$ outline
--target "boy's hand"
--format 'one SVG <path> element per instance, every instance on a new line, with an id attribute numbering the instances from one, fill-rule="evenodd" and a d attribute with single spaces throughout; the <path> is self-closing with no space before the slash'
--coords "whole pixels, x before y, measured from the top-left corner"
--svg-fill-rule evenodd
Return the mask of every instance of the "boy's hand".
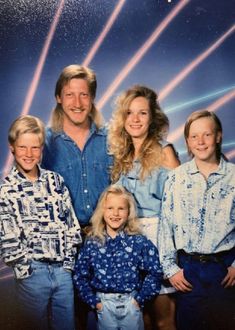
<path id="1" fill-rule="evenodd" d="M 231 287 L 235 285 L 235 267 L 231 266 L 229 267 L 228 268 L 228 272 L 227 274 L 221 283 L 224 287 L 225 288 Z"/>
<path id="2" fill-rule="evenodd" d="M 172 286 L 176 288 L 178 291 L 187 292 L 191 291 L 192 290 L 192 286 L 185 278 L 183 273 L 183 269 L 181 269 L 181 270 L 169 278 L 169 280 Z"/>

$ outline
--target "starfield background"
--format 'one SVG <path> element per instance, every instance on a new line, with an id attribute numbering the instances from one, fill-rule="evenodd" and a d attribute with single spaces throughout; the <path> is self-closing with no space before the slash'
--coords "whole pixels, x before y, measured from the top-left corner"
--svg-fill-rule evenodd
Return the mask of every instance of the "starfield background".
<path id="1" fill-rule="evenodd" d="M 96 104 L 108 122 L 114 107 L 114 100 L 121 91 L 136 83 L 147 85 L 158 92 L 160 104 L 170 120 L 170 128 L 168 140 L 174 143 L 182 162 L 187 160 L 186 150 L 182 134 L 184 121 L 192 111 L 204 108 L 216 112 L 222 121 L 224 130 L 223 151 L 230 161 L 235 162 L 235 0 L 180 0 L 66 0 L 0 0 L 0 99 L 1 103 L 0 130 L 1 149 L 0 154 L 0 177 L 4 176 L 10 168 L 12 160 L 8 153 L 7 132 L 12 121 L 21 114 L 30 114 L 38 116 L 48 123 L 51 111 L 55 104 L 54 95 L 55 82 L 64 66 L 76 63 L 90 66 L 97 73 L 98 85 Z M 14 329 L 14 290 L 12 274 L 9 268 L 0 263 L 0 329 Z"/>

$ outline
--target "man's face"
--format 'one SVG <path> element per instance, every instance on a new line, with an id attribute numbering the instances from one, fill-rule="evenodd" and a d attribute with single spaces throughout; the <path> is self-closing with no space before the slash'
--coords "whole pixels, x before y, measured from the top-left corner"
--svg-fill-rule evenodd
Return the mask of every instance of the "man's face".
<path id="1" fill-rule="evenodd" d="M 89 116 L 92 106 L 92 97 L 91 97 L 87 81 L 83 79 L 77 78 L 73 78 L 62 88 L 61 95 L 56 98 L 58 103 L 62 106 L 64 113 L 64 125 L 72 125 L 85 127 L 85 126 L 89 125 Z"/>

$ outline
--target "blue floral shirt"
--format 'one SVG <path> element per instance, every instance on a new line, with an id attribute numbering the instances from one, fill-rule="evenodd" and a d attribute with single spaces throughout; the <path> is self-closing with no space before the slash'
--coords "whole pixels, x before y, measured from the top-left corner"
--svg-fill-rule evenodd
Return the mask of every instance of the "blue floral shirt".
<path id="1" fill-rule="evenodd" d="M 137 291 L 135 298 L 138 303 L 143 306 L 145 300 L 150 298 L 159 293 L 161 285 L 162 271 L 159 261 L 157 248 L 147 238 L 142 235 L 128 235 L 121 231 L 114 239 L 106 235 L 105 243 L 101 243 L 101 241 L 95 238 L 88 238 L 84 245 L 81 249 L 75 267 L 75 273 L 74 280 L 80 296 L 84 301 L 94 308 L 100 300 L 96 295 L 96 292 L 115 293 L 129 293 L 135 290 Z"/>
<path id="2" fill-rule="evenodd" d="M 159 251 L 164 272 L 167 277 L 170 277 L 180 270 L 177 264 L 177 251 L 182 249 L 188 253 L 194 253 L 209 254 L 229 250 L 235 247 L 235 165 L 221 159 L 220 163 L 216 171 L 210 174 L 207 181 L 199 171 L 194 160 L 184 164 L 169 173 L 169 178 L 166 182 L 162 206 L 162 221 L 160 221 Z M 235 267 L 235 260 L 232 265 Z"/>

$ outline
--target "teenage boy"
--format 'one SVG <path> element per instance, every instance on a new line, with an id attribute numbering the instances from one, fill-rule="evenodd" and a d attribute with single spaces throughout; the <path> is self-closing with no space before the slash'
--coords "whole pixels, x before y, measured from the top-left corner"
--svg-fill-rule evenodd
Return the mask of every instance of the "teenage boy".
<path id="1" fill-rule="evenodd" d="M 72 275 L 78 246 L 81 242 L 80 227 L 71 203 L 69 192 L 61 176 L 54 172 L 42 169 L 39 165 L 41 158 L 45 135 L 43 123 L 38 118 L 31 116 L 22 116 L 15 120 L 9 130 L 8 139 L 11 151 L 14 156 L 15 163 L 11 171 L 0 184 L 0 239 L 1 255 L 5 263 L 13 268 L 16 280 L 17 298 L 21 313 L 22 328 L 29 329 L 48 329 L 48 327 L 59 330 L 74 330 L 74 300 Z M 48 315 L 48 307 L 50 307 L 50 311 Z"/>
<path id="2" fill-rule="evenodd" d="M 46 133 L 46 140 L 43 154 L 42 167 L 55 171 L 62 175 L 70 192 L 75 212 L 80 224 L 83 233 L 85 235 L 90 226 L 89 221 L 96 207 L 99 197 L 104 190 L 110 183 L 110 168 L 112 163 L 112 159 L 107 150 L 107 130 L 103 123 L 103 119 L 101 113 L 96 109 L 95 100 L 97 85 L 96 75 L 93 70 L 85 66 L 74 64 L 68 66 L 63 69 L 56 83 L 55 91 L 56 105 L 52 113 L 51 122 L 51 126 Z M 89 312 L 88 307 L 82 301 L 78 301 L 78 315 L 77 320 L 79 329 L 84 330 L 87 328 L 87 316 Z M 93 319 L 92 312 L 89 319 Z M 95 328 L 94 321 L 91 327 Z"/>
<path id="3" fill-rule="evenodd" d="M 177 307 L 178 330 L 196 330 L 235 329 L 235 165 L 226 161 L 221 153 L 222 135 L 222 129 L 221 122 L 215 114 L 205 110 L 192 113 L 189 117 L 185 125 L 184 133 L 189 153 L 194 158 L 171 172 L 165 186 L 165 191 L 163 199 L 160 241 L 159 246 L 164 273 L 174 287 L 178 290 Z"/>

